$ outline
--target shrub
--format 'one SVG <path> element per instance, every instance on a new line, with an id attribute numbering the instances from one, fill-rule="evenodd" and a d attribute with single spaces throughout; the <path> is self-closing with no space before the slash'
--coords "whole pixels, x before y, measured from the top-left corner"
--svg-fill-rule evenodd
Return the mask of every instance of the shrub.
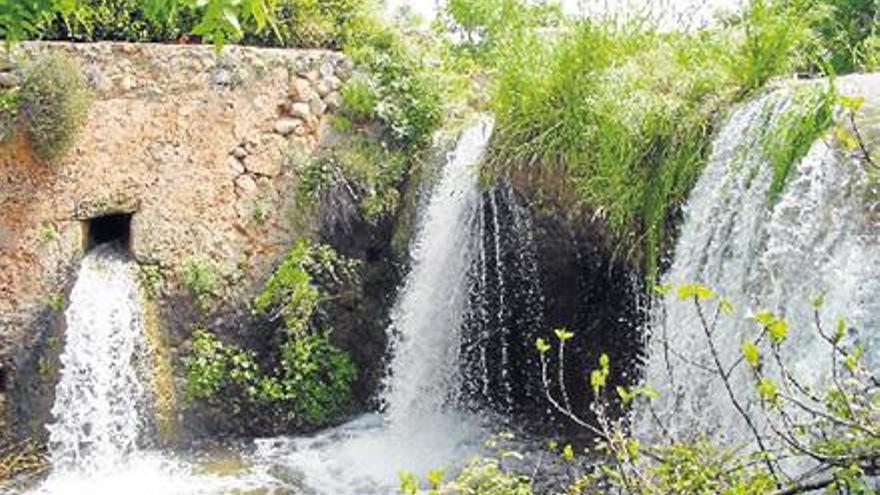
<path id="1" fill-rule="evenodd" d="M 699 34 L 662 33 L 632 25 L 621 28 L 615 25 L 585 22 L 574 27 L 555 43 L 541 50 L 535 38 L 527 36 L 508 50 L 510 59 L 500 64 L 492 99 L 497 122 L 490 155 L 490 168 L 499 174 L 520 167 L 540 166 L 558 170 L 568 176 L 581 201 L 604 217 L 613 236 L 642 257 L 649 274 L 655 273 L 656 259 L 668 237 L 665 230 L 668 217 L 686 197 L 703 166 L 710 141 L 712 117 L 733 94 L 735 87 L 722 59 L 728 45 L 724 38 Z"/>
<path id="2" fill-rule="evenodd" d="M 192 338 L 192 351 L 186 362 L 188 368 L 187 383 L 187 392 L 191 397 L 199 399 L 212 399 L 218 396 L 230 400 L 230 403 L 237 404 L 236 396 L 246 394 L 259 377 L 255 354 L 222 343 L 211 331 L 196 328 Z M 229 394 L 222 392 L 235 392 Z"/>
<path id="3" fill-rule="evenodd" d="M 283 318 L 284 323 L 278 339 L 269 339 L 279 343 L 271 347 L 267 356 L 259 360 L 254 352 L 220 342 L 212 333 L 198 329 L 193 335 L 193 354 L 187 359 L 189 396 L 217 405 L 234 404 L 234 415 L 247 411 L 261 413 L 275 428 L 286 425 L 303 426 L 322 426 L 338 418 L 351 400 L 351 391 L 357 372 L 347 353 L 334 346 L 328 339 L 329 331 L 320 328 L 319 305 L 327 293 L 353 282 L 357 264 L 339 256 L 330 247 L 299 240 L 267 282 L 264 290 L 254 301 L 254 312 L 274 319 Z"/>
<path id="4" fill-rule="evenodd" d="M 19 97 L 21 110 L 25 118 L 25 125 L 34 150 L 38 157 L 47 161 L 54 160 L 64 154 L 74 142 L 86 118 L 92 94 L 78 65 L 70 59 L 58 53 L 51 53 L 37 58 L 26 67 Z"/>
<path id="5" fill-rule="evenodd" d="M 0 142 L 9 137 L 13 130 L 19 113 L 19 94 L 17 89 L 5 89 L 0 91 Z"/>
<path id="6" fill-rule="evenodd" d="M 346 90 L 348 96 L 343 103 L 349 104 L 343 110 L 347 115 L 364 116 L 374 116 L 382 125 L 386 135 L 392 143 L 404 147 L 417 148 L 427 143 L 443 119 L 442 91 L 439 82 L 443 80 L 438 67 L 439 61 L 431 61 L 433 54 L 413 35 L 405 37 L 393 28 L 379 24 L 375 19 L 365 17 L 356 19 L 349 26 L 349 31 L 344 49 L 361 71 L 363 79 L 355 79 L 355 89 Z"/>
<path id="7" fill-rule="evenodd" d="M 351 399 L 351 388 L 357 375 L 356 370 L 347 353 L 332 345 L 324 333 L 316 333 L 303 337 L 289 340 L 281 346 L 281 371 L 278 377 L 265 377 L 260 382 L 261 400 L 273 402 L 280 405 L 280 411 L 284 411 L 294 419 L 300 418 L 313 425 L 321 425 L 326 424 L 339 416 Z"/>
<path id="8" fill-rule="evenodd" d="M 370 2 L 362 0 L 279 0 L 274 7 L 274 29 L 245 35 L 244 43 L 264 46 L 311 47 L 339 48 L 344 42 L 346 24 L 357 16 L 365 15 Z"/>

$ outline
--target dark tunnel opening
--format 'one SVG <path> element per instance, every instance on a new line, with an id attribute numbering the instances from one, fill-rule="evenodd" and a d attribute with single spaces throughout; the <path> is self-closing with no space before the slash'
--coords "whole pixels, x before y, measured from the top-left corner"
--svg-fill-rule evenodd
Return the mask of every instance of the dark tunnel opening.
<path id="1" fill-rule="evenodd" d="M 132 214 L 112 214 L 89 219 L 86 223 L 86 250 L 88 251 L 99 245 L 111 242 L 116 242 L 122 246 L 126 251 L 130 249 L 131 235 L 131 224 Z"/>

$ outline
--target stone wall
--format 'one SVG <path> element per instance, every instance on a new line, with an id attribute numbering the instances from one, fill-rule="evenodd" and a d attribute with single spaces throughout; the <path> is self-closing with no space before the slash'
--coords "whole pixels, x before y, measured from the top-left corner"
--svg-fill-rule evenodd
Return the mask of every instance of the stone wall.
<path id="1" fill-rule="evenodd" d="M 26 134 L 19 131 L 0 144 L 0 379 L 0 402 L 13 402 L 19 417 L 28 416 L 32 424 L 17 426 L 30 435 L 44 422 L 51 399 L 51 355 L 57 355 L 60 313 L 77 264 L 86 249 L 88 220 L 113 213 L 131 214 L 131 252 L 138 262 L 155 267 L 164 282 L 164 314 L 186 294 L 179 277 L 186 264 L 196 259 L 216 266 L 223 282 L 218 300 L 248 300 L 304 225 L 293 206 L 297 159 L 314 151 L 328 126 L 328 116 L 341 103 L 339 89 L 352 72 L 351 63 L 341 54 L 328 51 L 261 49 L 227 46 L 219 55 L 212 47 L 106 43 L 86 44 L 28 43 L 16 47 L 14 59 L 50 50 L 63 51 L 78 60 L 95 93 L 87 123 L 66 155 L 53 163 L 41 163 L 31 151 Z M 4 75 L 3 84 L 15 84 L 15 70 Z"/>

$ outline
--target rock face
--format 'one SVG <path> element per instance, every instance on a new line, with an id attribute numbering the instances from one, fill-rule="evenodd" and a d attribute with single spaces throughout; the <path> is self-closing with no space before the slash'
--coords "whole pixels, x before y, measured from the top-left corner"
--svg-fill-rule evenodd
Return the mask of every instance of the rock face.
<path id="1" fill-rule="evenodd" d="M 40 163 L 31 152 L 27 138 L 20 130 L 0 144 L 0 380 L 0 397 L 15 404 L 10 414 L 18 435 L 40 435 L 51 405 L 54 361 L 62 334 L 58 323 L 75 266 L 96 235 L 96 218 L 117 214 L 131 222 L 127 238 L 133 258 L 149 270 L 151 283 L 157 285 L 160 313 L 173 345 L 183 342 L 192 323 L 215 323 L 207 316 L 243 310 L 296 236 L 310 228 L 295 208 L 296 167 L 291 157 L 308 155 L 319 146 L 326 108 L 334 106 L 329 92 L 325 102 L 318 89 L 335 88 L 350 75 L 350 61 L 332 51 L 263 49 L 228 46 L 218 55 L 212 47 L 101 43 L 92 44 L 26 43 L 15 48 L 26 58 L 46 51 L 63 51 L 78 61 L 96 92 L 88 120 L 72 149 L 55 163 Z M 192 262 L 213 267 L 221 280 L 208 312 L 194 309 L 180 275 Z"/>

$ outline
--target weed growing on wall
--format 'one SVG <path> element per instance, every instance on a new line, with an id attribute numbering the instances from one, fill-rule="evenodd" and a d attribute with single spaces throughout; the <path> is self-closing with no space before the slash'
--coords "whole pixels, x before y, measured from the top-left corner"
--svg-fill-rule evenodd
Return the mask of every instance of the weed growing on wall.
<path id="1" fill-rule="evenodd" d="M 202 259 L 193 258 L 187 261 L 183 268 L 183 280 L 184 284 L 190 293 L 195 299 L 198 306 L 202 309 L 207 309 L 210 304 L 212 299 L 216 296 L 220 288 L 220 275 L 216 266 L 210 262 Z"/>
<path id="2" fill-rule="evenodd" d="M 92 98 L 92 94 L 87 82 L 77 63 L 60 53 L 50 53 L 37 57 L 25 67 L 23 81 L 18 95 L 18 99 L 26 130 L 36 155 L 44 161 L 51 161 L 63 155 L 72 145 L 85 121 Z"/>

